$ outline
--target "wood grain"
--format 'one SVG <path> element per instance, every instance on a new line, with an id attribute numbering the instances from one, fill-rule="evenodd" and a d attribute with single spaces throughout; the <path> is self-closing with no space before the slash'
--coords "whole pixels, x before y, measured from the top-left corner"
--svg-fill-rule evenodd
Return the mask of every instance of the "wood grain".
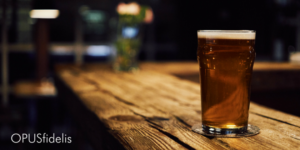
<path id="1" fill-rule="evenodd" d="M 106 69 L 102 70 L 95 66 L 85 67 L 78 67 L 74 66 L 65 68 L 61 67 L 58 72 L 59 77 L 71 88 L 82 101 L 87 108 L 97 115 L 100 120 L 123 145 L 128 149 L 300 149 L 300 131 L 299 122 L 300 118 L 274 110 L 252 103 L 250 109 L 249 123 L 261 127 L 261 133 L 256 136 L 244 138 L 215 138 L 211 139 L 195 133 L 190 130 L 193 124 L 201 122 L 200 113 L 200 85 L 186 80 L 182 80 L 176 77 L 155 71 L 143 70 L 135 74 L 129 73 L 115 73 Z"/>

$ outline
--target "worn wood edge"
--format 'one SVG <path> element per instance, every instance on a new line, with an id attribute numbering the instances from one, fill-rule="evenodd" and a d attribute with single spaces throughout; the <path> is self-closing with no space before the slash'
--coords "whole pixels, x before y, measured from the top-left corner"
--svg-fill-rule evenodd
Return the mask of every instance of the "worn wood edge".
<path id="1" fill-rule="evenodd" d="M 119 144 L 119 139 L 118 139 L 113 136 L 108 132 L 105 130 L 105 126 L 101 123 L 99 121 L 98 117 L 84 106 L 82 103 L 74 93 L 62 80 L 59 76 L 55 75 L 54 74 L 54 78 L 55 84 L 58 90 L 58 96 L 59 100 L 63 101 L 65 107 L 72 116 L 81 129 L 84 133 L 84 135 L 88 138 L 91 143 L 90 143 L 94 149 L 124 149 L 123 145 Z M 105 143 L 105 145 L 102 144 Z"/>

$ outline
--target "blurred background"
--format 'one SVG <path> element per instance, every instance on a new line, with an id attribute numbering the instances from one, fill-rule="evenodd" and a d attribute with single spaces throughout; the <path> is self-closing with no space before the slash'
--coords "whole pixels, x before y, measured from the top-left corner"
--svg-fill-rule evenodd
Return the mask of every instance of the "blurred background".
<path id="1" fill-rule="evenodd" d="M 64 108 L 64 104 L 56 97 L 56 91 L 53 83 L 54 65 L 60 63 L 110 63 L 116 55 L 116 47 L 114 43 L 117 39 L 118 15 L 116 8 L 120 2 L 126 3 L 135 2 L 141 5 L 145 5 L 151 8 L 153 15 L 151 20 L 144 23 L 138 28 L 124 31 L 130 35 L 138 30 L 141 35 L 141 45 L 137 56 L 140 61 L 196 61 L 197 41 L 197 30 L 204 29 L 213 29 L 234 30 L 243 29 L 256 30 L 256 61 L 277 62 L 291 62 L 293 57 L 297 61 L 297 55 L 300 51 L 300 0 L 254 0 L 250 1 L 232 0 L 228 1 L 220 0 L 212 0 L 208 1 L 200 0 L 194 1 L 164 0 L 139 0 L 135 1 L 105 0 L 0 0 L 1 56 L 1 94 L 0 123 L 0 149 L 93 149 L 76 123 Z M 252 93 L 251 99 L 256 102 L 300 117 L 300 110 L 290 109 L 289 105 L 300 106 L 300 91 L 298 87 L 276 90 L 265 90 Z M 10 139 L 11 134 L 16 133 L 65 133 L 72 136 L 72 144 L 49 145 L 45 144 L 13 144 Z M 32 10 L 48 9 L 57 10 L 50 16 L 35 16 Z M 291 73 L 299 75 L 299 71 L 295 71 Z M 286 75 L 281 78 L 288 78 Z"/>

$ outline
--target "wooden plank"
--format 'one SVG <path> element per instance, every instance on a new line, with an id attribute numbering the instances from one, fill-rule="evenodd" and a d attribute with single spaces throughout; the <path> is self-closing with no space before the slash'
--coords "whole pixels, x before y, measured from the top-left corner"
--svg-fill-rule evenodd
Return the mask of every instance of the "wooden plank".
<path id="1" fill-rule="evenodd" d="M 177 114 L 179 113 L 175 111 L 174 113 L 174 111 L 170 110 L 171 111 L 173 111 L 171 113 L 173 114 Z M 163 106 L 161 105 L 154 105 L 157 106 Z M 160 109 L 165 109 L 164 105 L 163 108 Z M 175 109 L 178 110 L 183 110 L 181 109 Z M 173 109 L 175 106 L 172 106 Z M 181 116 L 183 115 L 181 114 L 180 114 Z M 173 93 L 175 92 L 170 92 Z M 280 147 L 283 148 L 285 147 Z M 188 116 L 187 118 L 189 118 Z M 278 145 L 277 147 L 279 147 Z M 135 77 L 136 77 L 136 76 L 135 75 Z M 123 77 L 123 79 L 124 79 L 124 78 Z"/>
<path id="2" fill-rule="evenodd" d="M 281 132 L 283 132 L 288 136 L 285 138 L 291 137 L 295 139 L 300 139 L 299 133 L 299 125 L 298 127 L 292 124 L 299 124 L 300 119 L 297 117 L 290 115 L 285 114 L 285 116 L 283 113 L 276 111 L 278 116 L 275 116 L 275 120 L 277 117 L 277 120 L 275 121 L 265 119 L 263 120 L 267 120 L 266 124 L 271 122 L 274 124 L 275 124 L 276 128 L 274 126 L 273 130 Z M 250 119 L 250 123 L 252 122 L 256 122 L 258 116 L 255 116 L 258 115 L 260 115 L 261 112 L 257 112 L 255 111 L 256 110 L 264 110 L 261 105 L 259 109 L 256 109 L 257 104 L 253 104 L 255 105 L 250 107 L 255 109 L 252 113 L 256 114 L 254 115 L 252 115 L 251 113 L 250 118 L 256 118 L 256 121 L 252 121 L 252 119 Z M 270 111 L 270 113 L 264 113 L 262 114 L 269 115 L 274 114 L 274 112 Z M 278 124 L 278 121 L 282 122 L 286 122 L 282 124 Z M 257 126 L 264 126 L 265 124 L 260 124 Z M 298 143 L 299 142 L 294 140 L 294 144 Z M 171 93 L 178 92 L 176 91 L 172 91 L 174 92 L 169 92 Z M 167 79 L 161 79 L 165 81 Z M 198 87 L 200 86 L 198 85 L 197 85 Z M 252 111 L 253 109 L 251 109 L 251 110 Z M 280 147 L 283 148 L 285 147 Z M 160 78 L 162 78 L 161 76 Z M 177 88 L 176 86 L 175 88 Z M 189 100 L 188 98 L 187 100 Z M 173 111 L 172 113 L 174 113 Z M 269 118 L 271 118 L 270 116 Z M 278 145 L 277 147 L 279 147 Z M 287 119 L 289 120 L 286 120 Z"/>
<path id="3" fill-rule="evenodd" d="M 111 72 L 85 69 L 84 71 L 79 68 L 73 68 L 73 70 L 61 73 L 61 77 L 73 88 L 78 93 L 84 93 L 88 90 L 84 86 L 79 87 L 77 82 L 81 82 L 88 83 L 91 90 L 103 92 L 113 96 L 120 102 L 124 104 L 137 114 L 143 117 L 149 122 L 155 124 L 152 126 L 179 139 L 184 144 L 189 145 L 194 148 L 200 148 L 199 146 L 203 145 L 207 148 L 208 146 L 202 143 L 209 143 L 209 145 L 220 146 L 224 148 L 235 149 L 287 149 L 291 148 L 295 149 L 299 148 L 299 142 L 300 128 L 294 125 L 299 117 L 292 116 L 290 120 L 283 120 L 292 115 L 282 114 L 279 118 L 273 117 L 278 120 L 270 119 L 273 112 L 267 113 L 269 110 L 255 104 L 251 105 L 249 122 L 261 128 L 261 134 L 253 137 L 233 139 L 215 138 L 209 141 L 202 136 L 190 131 L 190 126 L 197 122 L 201 121 L 199 116 L 200 108 L 200 98 L 198 92 L 200 89 L 199 85 L 188 81 L 184 81 L 172 76 L 149 71 L 142 71 L 137 74 L 120 73 L 116 74 Z M 154 118 L 167 118 L 168 121 L 162 121 Z M 75 79 L 69 78 L 74 75 L 74 71 L 78 77 Z M 266 116 L 270 118 L 262 117 L 261 113 Z"/>
<path id="4" fill-rule="evenodd" d="M 295 116 L 276 110 L 262 106 L 258 104 L 252 102 L 250 108 L 250 112 L 261 116 L 265 116 L 267 118 L 284 122 L 293 126 L 297 126 L 300 127 L 300 117 Z"/>
<path id="5" fill-rule="evenodd" d="M 96 91 L 91 91 L 93 92 L 88 92 L 80 94 L 79 95 L 82 100 L 88 108 L 96 114 L 102 122 L 106 124 L 111 131 L 119 139 L 126 143 L 124 146 L 128 149 L 187 149 L 159 131 L 154 128 L 150 127 L 146 121 L 142 117 L 138 116 L 133 112 L 124 105 L 126 104 L 121 103 L 113 97 L 107 94 Z M 101 100 L 101 103 L 98 102 Z"/>
<path id="6" fill-rule="evenodd" d="M 169 125 L 168 121 L 169 122 L 176 123 L 179 127 L 181 123 L 167 114 L 158 112 L 158 111 L 146 106 L 141 110 L 139 106 L 128 103 L 120 103 L 120 99 L 118 99 L 110 95 L 104 93 L 99 90 L 91 89 L 91 91 L 87 91 L 86 88 L 77 88 L 75 89 L 79 96 L 88 108 L 92 111 L 97 114 L 101 121 L 107 124 L 108 128 L 114 131 L 113 134 L 115 135 L 126 144 L 125 145 L 127 149 L 150 149 L 152 144 L 154 146 L 158 144 L 158 146 L 153 149 L 188 149 L 192 148 L 199 149 L 223 149 L 222 147 L 217 145 L 212 142 L 207 138 L 188 130 L 181 129 L 174 132 L 174 127 Z M 72 75 L 65 72 L 63 76 L 64 81 L 69 84 L 70 87 L 75 87 L 73 86 L 81 87 L 85 86 L 84 82 L 80 81 L 83 77 L 72 77 Z M 169 137 L 161 133 L 166 133 L 172 135 L 171 137 L 176 137 L 176 139 L 181 136 L 185 136 L 183 138 L 179 138 L 179 144 L 174 144 L 174 141 L 171 142 Z M 161 145 L 167 145 L 178 146 L 176 147 L 164 147 Z M 191 138 L 185 138 L 186 137 L 192 137 L 194 136 L 199 137 L 195 139 Z M 149 141 L 149 140 L 155 143 L 145 143 L 145 141 Z M 172 128 L 162 128 L 167 126 L 168 126 L 168 125 Z M 131 118 L 135 123 L 130 123 Z M 148 122 L 151 122 L 152 127 L 150 127 Z M 190 145 L 185 144 L 185 142 L 189 143 Z M 115 120 L 119 120 L 116 124 Z M 125 121 L 120 123 L 120 120 Z M 145 119 L 148 121 L 147 123 Z M 147 108 L 146 110 L 143 109 Z"/>

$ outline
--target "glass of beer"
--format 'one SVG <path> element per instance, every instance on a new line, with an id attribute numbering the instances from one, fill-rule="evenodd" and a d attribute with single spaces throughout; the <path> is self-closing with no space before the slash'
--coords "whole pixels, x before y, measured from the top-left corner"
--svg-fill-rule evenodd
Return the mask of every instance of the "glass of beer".
<path id="1" fill-rule="evenodd" d="M 200 128 L 198 125 L 198 130 L 201 128 L 201 133 L 208 135 L 239 135 L 246 134 L 249 127 L 260 130 L 258 128 L 247 124 L 248 122 L 250 99 L 250 88 L 251 78 L 255 56 L 255 51 L 254 47 L 255 43 L 255 31 L 249 30 L 198 30 L 198 47 L 197 58 L 199 65 L 200 74 L 201 94 L 202 118 L 202 123 Z M 194 132 L 197 127 L 193 127 Z"/>

